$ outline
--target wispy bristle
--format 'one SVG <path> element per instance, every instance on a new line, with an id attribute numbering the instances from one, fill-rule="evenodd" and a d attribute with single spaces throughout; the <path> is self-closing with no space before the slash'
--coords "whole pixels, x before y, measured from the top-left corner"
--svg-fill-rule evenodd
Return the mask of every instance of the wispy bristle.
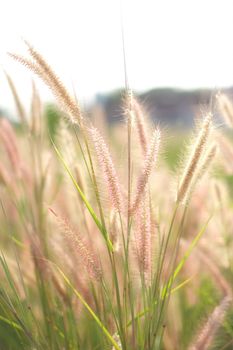
<path id="1" fill-rule="evenodd" d="M 198 184 L 205 174 L 209 169 L 216 155 L 217 151 L 217 146 L 216 144 L 212 144 L 206 151 L 200 160 L 200 163 L 196 170 L 186 195 L 186 199 L 188 199 L 190 198 L 195 186 Z"/>
<path id="2" fill-rule="evenodd" d="M 119 251 L 119 247 L 120 243 L 119 239 L 120 237 L 120 227 L 119 223 L 117 219 L 117 216 L 115 211 L 112 211 L 110 217 L 110 223 L 109 236 L 111 241 L 113 245 L 114 251 Z"/>
<path id="3" fill-rule="evenodd" d="M 222 323 L 231 303 L 232 303 L 232 298 L 227 296 L 222 299 L 222 300 L 218 306 L 217 306 L 209 317 L 206 323 L 198 336 L 198 338 L 189 348 L 189 350 L 208 350 L 210 347 L 218 330 Z"/>
<path id="4" fill-rule="evenodd" d="M 124 111 L 125 119 L 127 123 L 129 131 L 131 129 L 132 125 L 134 125 L 135 118 L 135 114 L 133 110 L 133 93 L 131 89 L 127 89 L 125 92 L 124 101 Z"/>
<path id="5" fill-rule="evenodd" d="M 133 214 L 139 205 L 141 199 L 143 195 L 150 176 L 153 168 L 157 160 L 158 156 L 159 149 L 160 143 L 160 137 L 161 137 L 159 129 L 156 129 L 153 134 L 145 159 L 142 171 L 138 179 L 136 188 L 136 192 L 130 212 L 132 214 Z"/>
<path id="6" fill-rule="evenodd" d="M 185 198 L 190 189 L 194 175 L 200 160 L 206 148 L 212 124 L 212 116 L 213 115 L 209 114 L 204 119 L 191 154 L 189 158 L 182 177 L 179 187 L 177 196 L 177 200 L 178 202 L 182 202 Z"/>
<path id="7" fill-rule="evenodd" d="M 114 165 L 109 151 L 102 137 L 99 132 L 96 128 L 90 128 L 90 132 L 95 148 L 99 163 L 100 166 L 103 172 L 103 174 L 106 180 L 109 192 L 109 197 L 112 205 L 115 210 L 120 213 L 122 210 L 122 196 L 119 183 Z"/>
<path id="8" fill-rule="evenodd" d="M 51 213 L 57 218 L 66 237 L 77 251 L 77 254 L 82 257 L 83 261 L 83 263 L 87 271 L 91 278 L 95 279 L 96 281 L 100 281 L 102 277 L 102 272 L 97 258 L 95 258 L 93 254 L 92 254 L 87 246 L 84 242 L 77 230 L 75 231 L 71 227 L 67 219 L 64 218 L 57 215 L 54 211 L 55 210 L 50 209 Z"/>
<path id="9" fill-rule="evenodd" d="M 27 45 L 29 52 L 33 58 L 42 69 L 54 88 L 54 91 L 58 97 L 59 98 L 64 101 L 63 102 L 65 106 L 66 105 L 70 111 L 71 115 L 75 118 L 77 118 L 80 123 L 81 118 L 82 120 L 81 112 L 77 103 L 76 103 L 74 98 L 70 95 L 66 89 L 63 84 L 54 72 L 51 67 L 42 56 L 41 54 L 34 49 L 31 44 L 26 41 L 25 42 L 26 46 Z"/>
<path id="10" fill-rule="evenodd" d="M 142 150 L 145 156 L 148 148 L 148 142 L 146 126 L 145 119 L 145 112 L 142 107 L 137 100 L 133 97 L 132 100 L 132 109 L 135 115 L 135 122 L 137 129 L 138 134 Z"/>
<path id="11" fill-rule="evenodd" d="M 127 113 L 132 110 L 133 97 L 133 93 L 131 89 L 127 88 L 129 89 L 126 89 L 125 94 L 125 107 L 126 113 Z"/>
<path id="12" fill-rule="evenodd" d="M 137 210 L 137 232 L 135 237 L 137 250 L 137 255 L 139 262 L 140 269 L 144 276 L 146 284 L 150 283 L 152 264 L 152 240 L 151 213 L 150 209 L 149 196 L 147 192 L 146 194 L 143 203 Z"/>
<path id="13" fill-rule="evenodd" d="M 222 273 L 217 264 L 215 256 L 212 256 L 212 251 L 203 247 L 199 247 L 195 253 L 198 257 L 198 260 L 200 260 L 202 264 L 206 268 L 210 271 L 212 277 L 214 278 L 216 285 L 221 292 L 222 293 L 226 296 L 228 295 L 228 296 L 232 298 L 232 290 L 231 286 L 225 277 Z M 190 242 L 182 238 L 180 241 L 180 245 L 184 247 L 186 251 L 190 245 Z"/>
<path id="14" fill-rule="evenodd" d="M 201 179 L 205 172 L 207 171 L 215 157 L 217 153 L 217 149 L 218 149 L 216 144 L 212 144 L 207 150 L 203 157 L 202 161 L 200 165 L 200 169 L 198 173 L 198 179 Z"/>
<path id="15" fill-rule="evenodd" d="M 82 116 L 79 106 L 75 101 L 75 100 L 68 92 L 60 80 L 53 71 L 51 67 L 47 63 L 44 59 L 30 44 L 26 43 L 28 47 L 31 56 L 34 61 L 31 61 L 19 55 L 9 53 L 10 57 L 11 57 L 20 63 L 28 68 L 41 78 L 51 90 L 57 99 L 61 106 L 68 114 L 72 123 L 77 123 L 81 124 Z"/>

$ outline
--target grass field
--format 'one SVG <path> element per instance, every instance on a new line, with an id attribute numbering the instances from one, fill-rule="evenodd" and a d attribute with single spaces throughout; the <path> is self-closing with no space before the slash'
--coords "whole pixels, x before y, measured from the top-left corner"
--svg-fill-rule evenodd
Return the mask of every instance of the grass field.
<path id="1" fill-rule="evenodd" d="M 23 106 L 11 77 L 6 74 L 17 108 L 19 121 L 13 124 L 3 117 L 0 121 L 0 196 L 1 200 L 0 221 L 1 252 L 0 259 L 0 350 L 34 349 L 49 350 L 77 349 L 84 350 L 127 350 L 172 350 L 233 349 L 233 318 L 232 297 L 233 275 L 233 145 L 232 141 L 233 107 L 227 96 L 221 95 L 216 98 L 216 105 L 227 127 L 216 126 L 213 110 L 201 115 L 192 134 L 165 131 L 153 124 L 141 104 L 128 89 L 122 97 L 122 109 L 126 119 L 111 127 L 104 120 L 94 116 L 90 118 L 66 89 L 43 58 L 31 45 L 26 43 L 30 59 L 13 54 L 11 56 L 41 78 L 57 98 L 58 106 L 43 106 L 36 88 L 33 83 L 29 116 L 25 111 L 30 106 Z"/>

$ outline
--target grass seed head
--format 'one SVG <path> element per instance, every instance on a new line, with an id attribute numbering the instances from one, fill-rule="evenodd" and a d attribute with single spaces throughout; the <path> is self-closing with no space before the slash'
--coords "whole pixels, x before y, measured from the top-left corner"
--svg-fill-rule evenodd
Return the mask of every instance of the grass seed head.
<path id="1" fill-rule="evenodd" d="M 199 163 L 201 158 L 206 150 L 208 143 L 210 134 L 212 127 L 212 115 L 208 114 L 204 119 L 197 136 L 196 141 L 191 151 L 190 157 L 189 157 L 180 182 L 178 191 L 177 196 L 177 201 L 182 202 L 186 199 L 186 195 L 189 193 L 193 178 L 196 171 L 200 164 Z"/>

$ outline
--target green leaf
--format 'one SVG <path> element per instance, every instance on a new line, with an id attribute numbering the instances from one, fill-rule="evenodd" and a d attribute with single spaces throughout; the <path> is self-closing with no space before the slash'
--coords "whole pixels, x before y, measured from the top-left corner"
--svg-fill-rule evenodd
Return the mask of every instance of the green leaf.
<path id="1" fill-rule="evenodd" d="M 175 293 L 177 291 L 183 287 L 188 283 L 189 283 L 192 278 L 193 277 L 190 277 L 171 290 L 171 294 Z M 149 312 L 151 308 L 147 308 L 140 312 L 135 316 L 134 320 L 137 320 L 144 316 L 145 314 Z M 162 296 L 162 300 L 167 297 L 168 297 L 168 294 L 166 294 Z M 132 324 L 132 320 L 127 323 L 127 327 L 128 327 Z M 157 304 L 158 302 L 158 300 L 155 300 L 153 304 L 153 306 Z M 164 290 L 167 288 L 165 287 L 162 289 Z"/>
<path id="2" fill-rule="evenodd" d="M 211 218 L 208 219 L 208 220 L 201 229 L 190 244 L 183 257 L 178 264 L 169 280 L 167 287 L 163 288 L 162 295 L 162 297 L 164 297 L 164 293 L 171 287 L 171 285 L 183 267 L 185 263 L 191 254 L 193 250 L 204 233 L 205 232 L 209 222 Z"/>
<path id="3" fill-rule="evenodd" d="M 57 265 L 55 265 L 61 275 L 64 279 L 67 284 L 83 305 L 95 321 L 96 323 L 100 328 L 115 348 L 117 350 L 121 350 L 120 348 L 112 336 L 105 327 L 101 321 L 95 313 L 87 303 L 79 292 L 77 291 L 68 278 L 63 272 Z"/>
<path id="4" fill-rule="evenodd" d="M 17 323 L 10 320 L 9 320 L 3 316 L 1 314 L 0 316 L 0 320 L 4 322 L 9 325 L 18 330 L 23 331 L 22 327 L 18 324 Z"/>

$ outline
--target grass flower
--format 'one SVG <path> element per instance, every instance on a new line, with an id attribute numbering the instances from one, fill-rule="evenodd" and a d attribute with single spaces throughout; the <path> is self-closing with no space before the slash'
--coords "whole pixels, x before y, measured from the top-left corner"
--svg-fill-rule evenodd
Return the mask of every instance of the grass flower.
<path id="1" fill-rule="evenodd" d="M 136 186 L 136 190 L 132 206 L 130 211 L 132 215 L 135 212 L 139 205 L 141 199 L 145 191 L 149 178 L 157 160 L 158 156 L 161 135 L 159 129 L 155 129 L 148 149 L 145 158 L 141 173 L 138 178 Z"/>
<path id="2" fill-rule="evenodd" d="M 121 213 L 123 204 L 122 196 L 118 179 L 114 165 L 109 151 L 102 137 L 99 132 L 96 128 L 90 128 L 90 134 L 95 148 L 99 163 L 100 168 L 101 168 L 108 187 L 109 193 L 109 197 L 113 208 L 119 213 Z"/>
<path id="3" fill-rule="evenodd" d="M 181 202 L 185 200 L 187 193 L 189 193 L 190 187 L 196 171 L 200 164 L 200 160 L 206 150 L 208 144 L 210 132 L 212 127 L 212 115 L 208 114 L 204 119 L 201 126 L 194 145 L 191 150 L 191 153 L 188 160 L 186 165 L 180 182 L 178 191 L 177 196 L 177 202 Z"/>

